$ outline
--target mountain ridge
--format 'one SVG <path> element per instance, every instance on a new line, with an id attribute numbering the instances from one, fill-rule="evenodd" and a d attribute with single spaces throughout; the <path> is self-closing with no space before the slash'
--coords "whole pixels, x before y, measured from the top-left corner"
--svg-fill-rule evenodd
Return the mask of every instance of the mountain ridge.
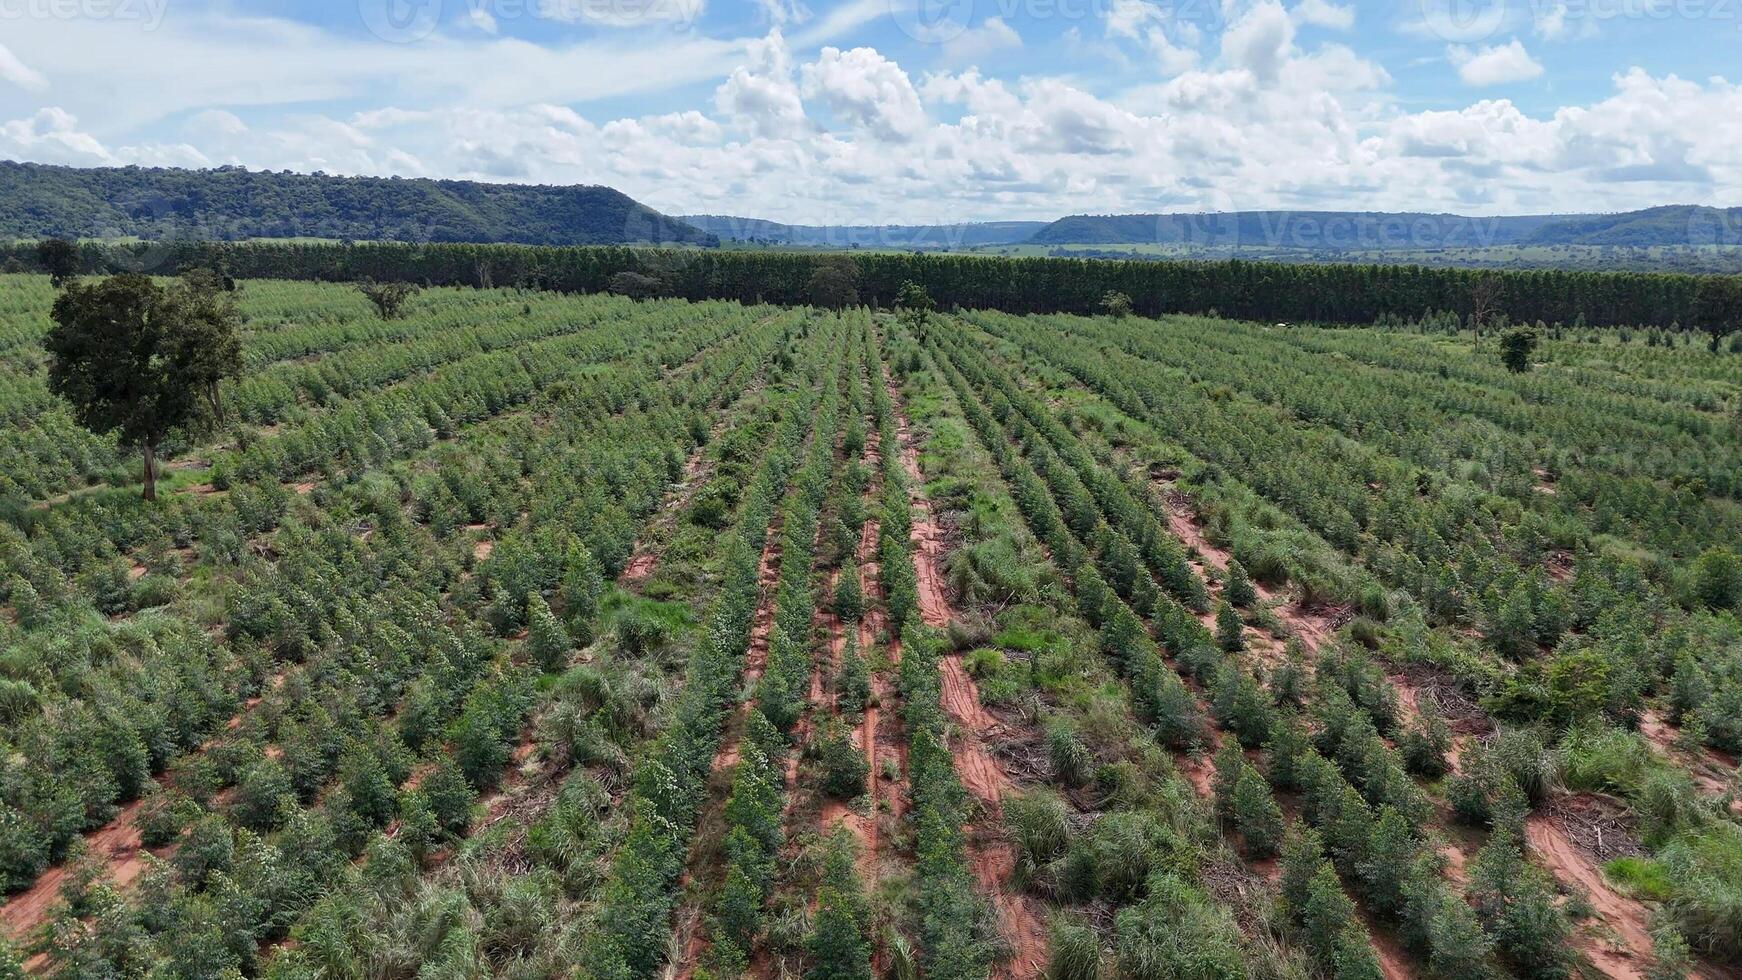
<path id="1" fill-rule="evenodd" d="M 716 237 L 646 206 L 612 188 L 594 185 L 532 185 L 392 177 L 347 177 L 227 167 L 199 170 L 136 167 L 88 168 L 0 161 L 0 238 L 44 237 L 242 240 L 249 238 L 296 238 L 573 245 L 648 243 L 717 246 Z"/>

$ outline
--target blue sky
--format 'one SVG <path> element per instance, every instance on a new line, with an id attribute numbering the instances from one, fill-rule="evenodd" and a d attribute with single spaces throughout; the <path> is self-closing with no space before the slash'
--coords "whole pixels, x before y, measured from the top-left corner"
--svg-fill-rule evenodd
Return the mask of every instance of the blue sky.
<path id="1" fill-rule="evenodd" d="M 1620 210 L 1658 203 L 1742 204 L 1742 90 L 1724 75 L 1742 76 L 1742 0 L 687 0 L 229 0 L 0 0 L 0 157 L 82 165 L 243 166 L 347 173 L 612 185 L 666 211 L 730 213 L 818 223 L 931 222 L 1113 212 L 1277 208 L 1440 210 L 1482 214 Z"/>

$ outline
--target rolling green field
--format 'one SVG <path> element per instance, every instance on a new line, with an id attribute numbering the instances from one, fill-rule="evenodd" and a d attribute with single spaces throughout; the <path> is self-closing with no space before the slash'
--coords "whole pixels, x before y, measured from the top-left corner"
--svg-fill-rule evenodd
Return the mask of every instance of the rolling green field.
<path id="1" fill-rule="evenodd" d="M 211 436 L 172 440 L 157 503 L 141 501 L 136 451 L 81 429 L 46 386 L 43 342 L 55 293 L 44 276 L 0 275 L 0 889 L 0 977 L 545 978 L 1234 978 L 1735 976 L 1742 961 L 1742 557 L 1742 358 L 1690 334 L 1552 327 L 1523 374 L 1502 367 L 1497 340 L 1427 325 L 1295 329 L 1222 319 L 848 311 L 500 289 L 426 288 L 389 320 L 346 284 L 247 279 L 238 284 L 245 375 L 222 390 L 226 422 Z"/>

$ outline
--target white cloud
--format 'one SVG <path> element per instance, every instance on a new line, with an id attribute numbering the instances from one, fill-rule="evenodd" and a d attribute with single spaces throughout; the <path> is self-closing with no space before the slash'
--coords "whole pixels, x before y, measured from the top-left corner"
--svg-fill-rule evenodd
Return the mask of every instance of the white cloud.
<path id="1" fill-rule="evenodd" d="M 0 123 L 0 157 L 41 162 L 88 166 L 113 164 L 118 161 L 97 138 L 80 130 L 76 118 L 59 107 L 44 107 L 30 117 Z"/>
<path id="2" fill-rule="evenodd" d="M 662 24 L 691 25 L 705 12 L 705 0 L 537 0 L 538 16 L 566 23 L 584 23 L 613 27 L 637 27 Z"/>
<path id="3" fill-rule="evenodd" d="M 1001 51 L 1021 48 L 1023 42 L 1018 32 L 1000 17 L 994 16 L 986 19 L 980 26 L 969 29 L 945 43 L 943 49 L 944 59 L 953 64 L 972 64 Z"/>
<path id="4" fill-rule="evenodd" d="M 717 122 L 695 110 L 689 110 L 646 118 L 642 122 L 649 131 L 681 143 L 690 144 L 710 144 L 719 142 L 723 137 L 723 130 Z"/>
<path id="5" fill-rule="evenodd" d="M 247 132 L 247 127 L 240 118 L 232 113 L 222 110 L 213 109 L 202 111 L 191 117 L 183 127 L 190 136 L 208 135 L 213 136 L 235 136 Z"/>
<path id="6" fill-rule="evenodd" d="M 874 49 L 862 47 L 845 51 L 825 46 L 816 62 L 803 67 L 803 92 L 808 97 L 821 97 L 831 110 L 857 129 L 886 141 L 905 142 L 915 137 L 927 124 L 917 93 L 905 72 Z"/>
<path id="7" fill-rule="evenodd" d="M 1532 80 L 1544 74 L 1544 67 L 1532 57 L 1517 38 L 1506 44 L 1489 46 L 1476 51 L 1462 45 L 1448 46 L 1448 58 L 1457 69 L 1460 79 L 1467 85 L 1481 87 Z"/>
<path id="8" fill-rule="evenodd" d="M 1294 9 L 1294 16 L 1298 22 L 1340 30 L 1347 30 L 1353 26 L 1355 19 L 1355 11 L 1353 5 L 1339 5 L 1327 0 L 1302 0 Z"/>
<path id="9" fill-rule="evenodd" d="M 1248 70 L 1262 83 L 1270 84 L 1276 81 L 1292 47 L 1294 35 L 1294 24 L 1281 4 L 1272 0 L 1266 0 L 1253 6 L 1226 30 L 1221 41 L 1223 59 L 1230 67 Z"/>
<path id="10" fill-rule="evenodd" d="M 1143 29 L 1162 18 L 1163 12 L 1148 0 L 1111 0 L 1107 7 L 1105 28 L 1108 35 L 1136 39 L 1140 37 Z"/>
<path id="11" fill-rule="evenodd" d="M 1111 0 L 1106 11 L 1105 30 L 1107 37 L 1139 41 L 1145 47 L 1162 75 L 1173 76 L 1197 66 L 1199 54 L 1195 47 L 1200 40 L 1202 32 L 1192 21 L 1180 19 L 1172 8 L 1165 8 L 1148 0 Z"/>
<path id="12" fill-rule="evenodd" d="M 937 221 L 1127 212 L 1294 208 L 1527 212 L 1629 208 L 1672 200 L 1727 204 L 1742 197 L 1742 89 L 1720 79 L 1693 81 L 1624 71 L 1600 98 L 1534 115 L 1503 98 L 1422 113 L 1400 99 L 1385 68 L 1347 44 L 1319 43 L 1295 30 L 1321 16 L 1309 0 L 1226 0 L 1226 35 L 1199 32 L 1168 3 L 1111 2 L 1101 32 L 1086 24 L 1101 72 L 1048 75 L 1038 54 L 1024 74 L 965 70 L 941 48 L 934 73 L 912 77 L 883 50 L 829 41 L 887 10 L 887 0 L 847 0 L 805 21 L 791 0 L 779 0 L 786 24 L 755 40 L 714 39 L 691 32 L 574 32 L 594 40 L 535 44 L 454 24 L 417 44 L 364 43 L 291 22 L 193 13 L 145 34 L 88 22 L 8 24 L 7 43 L 55 86 L 53 107 L 32 91 L 0 82 L 0 157 L 80 164 L 243 165 L 276 169 L 610 185 L 669 212 L 708 211 L 812 222 Z M 1485 40 L 1457 53 L 1461 75 L 1502 78 L 1512 47 L 1534 66 L 1522 43 Z M 635 111 L 635 96 L 658 91 L 657 110 Z M 628 112 L 598 113 L 604 98 L 630 104 Z"/>
<path id="13" fill-rule="evenodd" d="M 775 27 L 765 39 L 749 44 L 746 63 L 740 64 L 716 90 L 715 101 L 717 110 L 758 136 L 776 138 L 795 136 L 806 128 L 806 116 L 799 90 L 793 79 L 792 61 L 780 29 Z"/>
<path id="14" fill-rule="evenodd" d="M 800 0 L 756 0 L 756 5 L 769 25 L 778 26 L 805 22 L 811 17 L 811 10 Z"/>
<path id="15" fill-rule="evenodd" d="M 41 90 L 48 86 L 47 79 L 39 72 L 31 68 L 16 57 L 4 44 L 0 44 L 0 81 L 4 81 L 28 90 Z"/>

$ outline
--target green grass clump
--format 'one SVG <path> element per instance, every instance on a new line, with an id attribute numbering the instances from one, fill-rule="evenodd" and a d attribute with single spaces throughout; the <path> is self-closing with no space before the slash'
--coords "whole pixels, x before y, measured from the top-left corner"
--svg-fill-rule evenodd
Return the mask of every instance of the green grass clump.
<path id="1" fill-rule="evenodd" d="M 1648 857 L 1624 857 L 1611 860 L 1603 866 L 1605 876 L 1623 893 L 1638 899 L 1654 901 L 1665 901 L 1671 896 L 1673 886 L 1667 870 L 1662 863 Z"/>

